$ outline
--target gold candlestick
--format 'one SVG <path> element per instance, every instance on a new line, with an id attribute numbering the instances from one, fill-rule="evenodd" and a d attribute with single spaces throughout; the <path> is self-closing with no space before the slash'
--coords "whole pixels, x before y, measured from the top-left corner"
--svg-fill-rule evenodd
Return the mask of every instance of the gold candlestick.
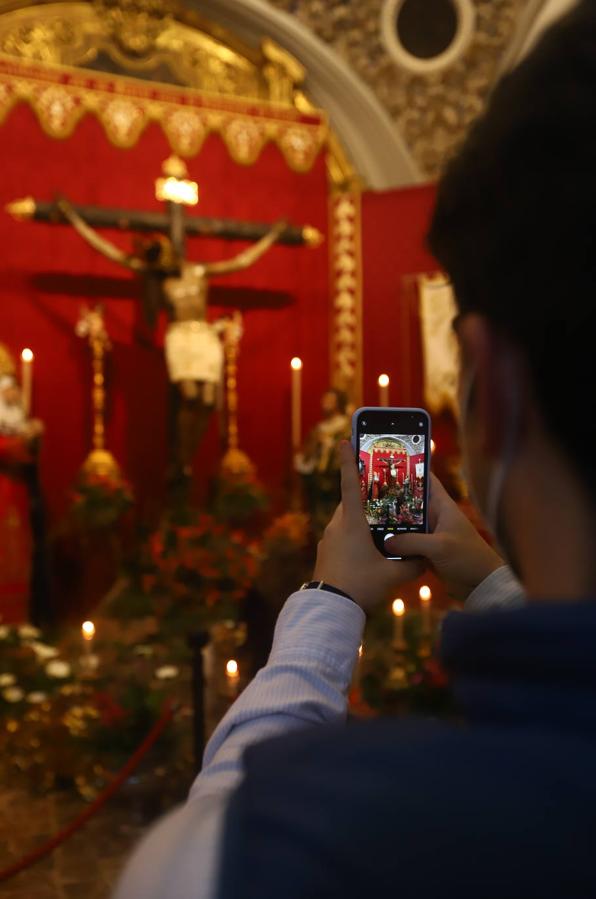
<path id="1" fill-rule="evenodd" d="M 88 340 L 92 355 L 93 382 L 92 388 L 93 425 L 92 444 L 93 448 L 84 463 L 83 470 L 105 476 L 114 476 L 119 474 L 119 466 L 110 452 L 105 449 L 105 379 L 104 372 L 105 354 L 112 348 L 105 325 L 102 306 L 91 309 L 84 307 L 75 329 L 77 335 Z"/>
<path id="2" fill-rule="evenodd" d="M 222 461 L 221 469 L 223 473 L 233 476 L 242 476 L 254 473 L 254 467 L 247 455 L 239 447 L 238 404 L 238 364 L 239 346 L 243 331 L 241 313 L 236 311 L 231 319 L 227 321 L 224 332 L 225 380 L 227 419 L 227 450 Z"/>

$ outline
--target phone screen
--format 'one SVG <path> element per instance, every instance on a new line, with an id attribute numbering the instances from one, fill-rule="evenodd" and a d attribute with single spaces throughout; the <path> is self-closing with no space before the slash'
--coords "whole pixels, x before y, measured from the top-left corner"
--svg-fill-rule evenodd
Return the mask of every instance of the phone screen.
<path id="1" fill-rule="evenodd" d="M 376 546 L 385 555 L 391 558 L 399 558 L 386 549 L 386 540 L 400 533 L 428 531 L 427 516 L 430 445 L 430 418 L 426 411 L 418 409 L 368 408 L 356 410 L 353 419 L 353 443 L 356 453 L 360 478 L 361 495 L 366 517 Z"/>

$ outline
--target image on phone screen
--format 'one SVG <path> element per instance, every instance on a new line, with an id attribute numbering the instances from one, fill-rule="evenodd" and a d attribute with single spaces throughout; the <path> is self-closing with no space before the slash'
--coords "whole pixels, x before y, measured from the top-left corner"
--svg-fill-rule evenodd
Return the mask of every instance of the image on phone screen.
<path id="1" fill-rule="evenodd" d="M 375 544 L 386 555 L 393 557 L 385 545 L 389 537 L 408 532 L 427 532 L 427 490 L 429 446 L 429 418 L 422 410 L 394 410 L 370 409 L 359 411 L 355 424 L 358 466 L 363 507 Z"/>

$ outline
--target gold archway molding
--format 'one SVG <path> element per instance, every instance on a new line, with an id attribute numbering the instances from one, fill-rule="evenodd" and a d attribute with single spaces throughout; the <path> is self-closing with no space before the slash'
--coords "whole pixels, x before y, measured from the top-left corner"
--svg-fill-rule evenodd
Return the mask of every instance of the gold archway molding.
<path id="1" fill-rule="evenodd" d="M 96 115 L 112 144 L 125 149 L 134 146 L 150 122 L 159 123 L 174 152 L 187 157 L 197 155 L 208 133 L 218 133 L 235 162 L 251 166 L 269 141 L 277 145 L 291 170 L 307 172 L 326 143 L 329 131 L 325 114 L 311 105 L 300 88 L 305 73 L 298 61 L 268 38 L 256 52 L 189 13 L 148 0 L 140 2 L 94 2 L 45 3 L 3 11 L 0 3 L 0 124 L 16 104 L 25 102 L 32 107 L 44 131 L 53 138 L 68 138 L 85 115 Z"/>

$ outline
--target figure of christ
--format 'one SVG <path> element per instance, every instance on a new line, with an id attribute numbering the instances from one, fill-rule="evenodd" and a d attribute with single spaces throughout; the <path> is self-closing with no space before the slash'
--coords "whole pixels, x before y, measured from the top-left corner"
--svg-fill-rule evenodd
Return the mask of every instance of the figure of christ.
<path id="1" fill-rule="evenodd" d="M 220 335 L 230 323 L 225 319 L 210 324 L 207 319 L 209 283 L 212 276 L 229 274 L 248 268 L 269 250 L 288 225 L 284 220 L 276 223 L 269 232 L 252 246 L 228 260 L 200 263 L 177 258 L 170 240 L 164 236 L 152 241 L 143 253 L 127 254 L 90 227 L 64 198 L 57 204 L 69 222 L 86 242 L 109 259 L 134 271 L 144 277 L 147 290 L 144 298 L 146 315 L 150 321 L 155 318 L 156 306 L 165 308 L 168 318 L 165 340 L 165 357 L 172 390 L 170 417 L 172 434 L 172 456 L 169 480 L 172 485 L 189 484 L 192 473 L 192 460 L 209 423 L 210 416 L 217 403 L 223 376 L 224 354 Z M 158 287 L 157 303 L 149 292 Z"/>

